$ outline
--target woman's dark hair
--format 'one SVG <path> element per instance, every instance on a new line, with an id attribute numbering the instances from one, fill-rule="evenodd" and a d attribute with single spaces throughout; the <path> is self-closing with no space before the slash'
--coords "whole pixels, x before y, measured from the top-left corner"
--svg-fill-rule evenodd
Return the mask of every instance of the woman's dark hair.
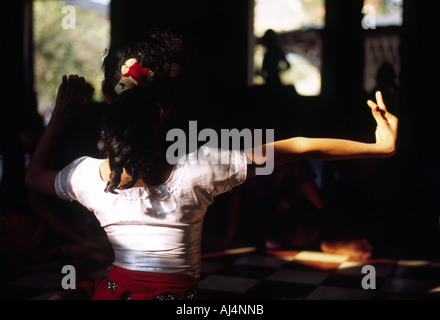
<path id="1" fill-rule="evenodd" d="M 154 160 L 161 148 L 160 140 L 158 135 L 162 109 L 170 107 L 174 87 L 176 83 L 176 78 L 169 75 L 173 64 L 181 64 L 183 49 L 180 37 L 176 36 L 168 30 L 163 31 L 155 29 L 140 39 L 119 47 L 110 48 L 108 55 L 104 60 L 103 66 L 105 77 L 103 89 L 111 98 L 111 102 L 104 116 L 101 137 L 104 143 L 105 153 L 108 158 L 111 172 L 105 191 L 115 193 L 115 189 L 127 189 L 133 187 L 139 179 L 144 179 L 148 173 Z M 121 68 L 127 60 L 134 57 L 142 67 L 150 69 L 154 72 L 154 79 L 147 87 L 141 86 L 125 91 L 121 95 L 117 95 L 114 89 L 115 83 L 115 76 L 121 76 Z M 119 186 L 124 168 L 132 178 L 128 183 Z"/>
<path id="2" fill-rule="evenodd" d="M 108 54 L 103 63 L 105 81 L 103 89 L 112 100 L 116 97 L 115 87 L 117 83 L 115 83 L 115 75 L 121 76 L 121 68 L 128 59 L 135 58 L 142 67 L 150 69 L 154 72 L 154 82 L 157 86 L 162 83 L 166 85 L 170 80 L 176 81 L 176 78 L 170 79 L 170 71 L 173 63 L 181 66 L 183 63 L 184 50 L 181 37 L 167 29 L 153 29 L 137 39 L 131 40 L 125 44 L 110 47 Z"/>

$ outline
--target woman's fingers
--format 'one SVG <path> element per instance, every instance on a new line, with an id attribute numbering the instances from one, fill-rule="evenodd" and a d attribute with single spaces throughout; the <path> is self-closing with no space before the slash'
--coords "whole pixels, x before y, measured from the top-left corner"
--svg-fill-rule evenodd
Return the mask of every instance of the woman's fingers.
<path id="1" fill-rule="evenodd" d="M 376 91 L 376 97 L 378 105 L 383 114 L 382 116 L 393 131 L 397 131 L 398 123 L 398 118 L 389 112 L 388 111 L 383 100 L 382 94 L 379 90 L 377 93 Z"/>
<path id="2" fill-rule="evenodd" d="M 389 127 L 390 125 L 391 130 L 397 134 L 398 126 L 398 118 L 395 116 L 389 113 L 387 113 L 387 120 Z"/>
<path id="3" fill-rule="evenodd" d="M 378 105 L 374 102 L 372 100 L 368 100 L 367 102 L 368 106 L 373 110 L 371 111 L 378 111 Z"/>
<path id="4" fill-rule="evenodd" d="M 83 104 L 88 104 L 88 103 L 91 99 L 95 89 L 89 84 L 87 83 L 85 83 L 84 92 L 84 97 Z"/>
<path id="5" fill-rule="evenodd" d="M 394 130 L 397 126 L 398 120 L 393 114 L 389 113 L 383 100 L 383 97 L 380 91 L 377 91 L 375 95 L 377 103 L 374 102 L 370 100 L 366 102 L 370 107 L 372 110 L 373 115 L 378 123 L 379 124 L 386 124 L 390 125 Z"/>
<path id="6" fill-rule="evenodd" d="M 377 103 L 377 104 L 382 111 L 387 111 L 385 104 L 383 100 L 383 97 L 380 91 L 377 91 L 375 95 Z"/>
<path id="7" fill-rule="evenodd" d="M 83 105 L 88 103 L 92 96 L 94 89 L 89 83 L 87 83 L 84 77 L 81 77 L 75 74 L 65 75 L 62 78 L 62 83 L 60 84 L 58 97 L 57 97 L 63 108 L 69 105 Z"/>
<path id="8" fill-rule="evenodd" d="M 368 100 L 367 103 L 368 105 L 371 109 L 372 110 L 372 114 L 378 125 L 382 125 L 386 124 L 387 121 L 386 120 L 382 115 L 381 109 L 380 108 L 377 104 L 370 100 Z"/>
<path id="9" fill-rule="evenodd" d="M 63 86 L 67 86 L 76 90 L 78 89 L 84 93 L 88 93 L 91 91 L 91 87 L 86 81 L 84 77 L 80 77 L 77 75 L 69 75 L 68 77 L 64 75 L 62 80 L 62 84 Z"/>

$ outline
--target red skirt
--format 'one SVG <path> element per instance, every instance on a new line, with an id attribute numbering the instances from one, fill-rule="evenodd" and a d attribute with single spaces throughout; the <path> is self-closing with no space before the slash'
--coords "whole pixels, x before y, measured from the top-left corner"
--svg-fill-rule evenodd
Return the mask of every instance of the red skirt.
<path id="1" fill-rule="evenodd" d="M 84 281 L 77 284 L 76 293 L 82 292 L 83 297 L 93 300 L 141 300 L 166 299 L 171 297 L 184 299 L 187 293 L 191 291 L 191 297 L 194 297 L 193 293 L 197 288 L 197 279 L 186 275 L 155 273 L 129 270 L 116 266 L 112 266 L 107 277 L 100 277 L 92 281 Z M 65 298 L 69 299 L 71 295 L 66 294 Z"/>

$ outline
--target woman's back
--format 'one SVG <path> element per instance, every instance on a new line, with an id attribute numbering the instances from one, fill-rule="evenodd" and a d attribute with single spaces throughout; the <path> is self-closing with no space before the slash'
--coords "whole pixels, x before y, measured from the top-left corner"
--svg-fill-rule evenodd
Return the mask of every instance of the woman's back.
<path id="1" fill-rule="evenodd" d="M 246 178 L 247 159 L 243 152 L 208 148 L 204 147 L 184 157 L 175 165 L 171 174 L 167 181 L 161 185 L 145 187 L 133 187 L 113 193 L 105 192 L 106 182 L 100 177 L 99 168 L 105 160 L 86 157 L 80 158 L 62 170 L 57 176 L 56 189 L 58 196 L 63 199 L 78 201 L 94 213 L 106 232 L 115 253 L 114 265 L 131 270 L 183 274 L 198 278 L 200 271 L 200 243 L 204 214 L 216 195 L 223 193 L 244 182 Z M 198 157 L 202 154 L 205 159 L 219 152 L 221 157 L 229 159 L 228 163 L 220 164 L 199 161 Z"/>

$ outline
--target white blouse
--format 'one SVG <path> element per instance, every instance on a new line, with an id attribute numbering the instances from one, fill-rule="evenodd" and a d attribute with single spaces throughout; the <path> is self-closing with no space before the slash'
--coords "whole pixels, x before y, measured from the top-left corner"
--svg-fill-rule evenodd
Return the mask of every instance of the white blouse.
<path id="1" fill-rule="evenodd" d="M 114 265 L 132 270 L 163 273 L 181 273 L 199 278 L 200 272 L 200 244 L 204 214 L 216 195 L 223 193 L 244 182 L 246 178 L 247 158 L 243 152 L 224 150 L 204 146 L 194 152 L 181 158 L 175 166 L 168 180 L 163 184 L 152 187 L 135 187 L 125 190 L 117 190 L 118 194 L 103 192 L 107 184 L 100 177 L 99 166 L 105 160 L 86 157 L 77 159 L 60 171 L 55 182 L 56 192 L 61 199 L 77 201 L 94 213 L 107 234 L 115 253 Z"/>

